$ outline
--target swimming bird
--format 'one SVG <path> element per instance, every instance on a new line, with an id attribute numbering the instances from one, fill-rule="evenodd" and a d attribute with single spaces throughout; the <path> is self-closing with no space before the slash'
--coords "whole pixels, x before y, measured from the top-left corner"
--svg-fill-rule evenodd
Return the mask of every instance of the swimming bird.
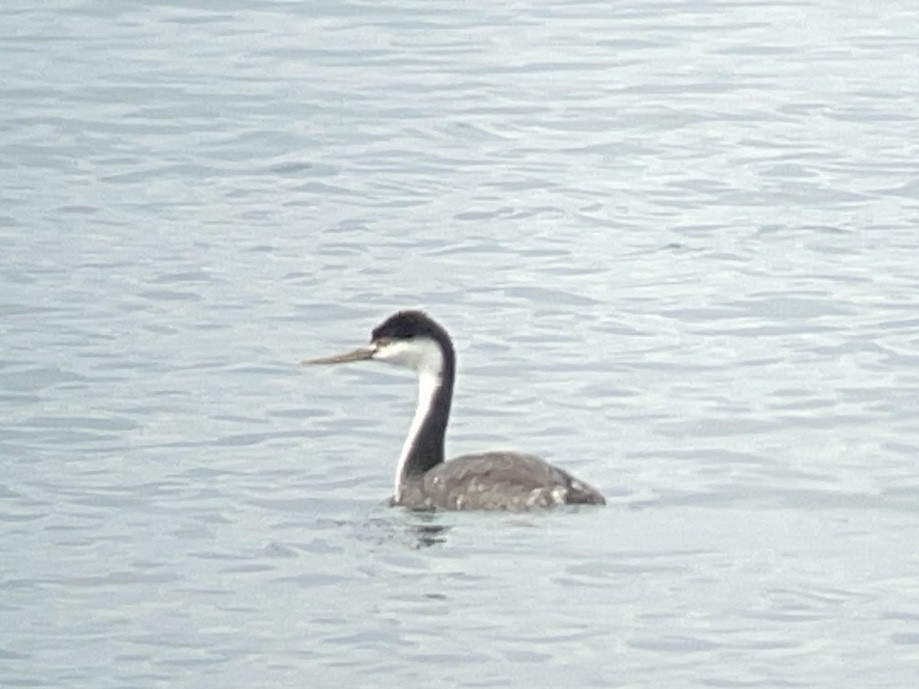
<path id="1" fill-rule="evenodd" d="M 424 312 L 416 310 L 403 310 L 394 314 L 373 329 L 370 344 L 342 354 L 304 361 L 303 364 L 334 364 L 366 360 L 378 361 L 412 369 L 418 377 L 418 397 L 416 410 L 397 464 L 392 504 L 415 510 L 522 510 L 551 507 L 564 504 L 605 504 L 605 499 L 599 491 L 565 471 L 534 455 L 504 451 L 465 455 L 444 462 L 445 435 L 451 407 L 456 369 L 456 357 L 452 340 L 445 329 Z"/>

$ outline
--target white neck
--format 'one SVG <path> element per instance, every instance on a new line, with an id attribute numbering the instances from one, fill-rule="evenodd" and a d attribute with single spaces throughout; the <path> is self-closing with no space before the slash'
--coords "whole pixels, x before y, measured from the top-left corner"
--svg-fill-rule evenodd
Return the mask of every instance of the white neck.
<path id="1" fill-rule="evenodd" d="M 407 436 L 404 443 L 396 469 L 394 487 L 394 498 L 397 503 L 400 499 L 404 476 L 405 466 L 422 425 L 429 413 L 435 396 L 441 385 L 440 371 L 425 369 L 421 369 L 418 373 L 418 396 L 416 410 Z"/>
<path id="2" fill-rule="evenodd" d="M 418 378 L 418 397 L 416 411 L 402 450 L 396 469 L 394 497 L 397 503 L 400 499 L 406 464 L 425 419 L 430 412 L 435 397 L 442 382 L 444 360 L 439 344 L 428 338 L 420 338 L 413 340 L 401 341 L 397 340 L 379 348 L 373 359 L 409 368 L 415 371 Z"/>

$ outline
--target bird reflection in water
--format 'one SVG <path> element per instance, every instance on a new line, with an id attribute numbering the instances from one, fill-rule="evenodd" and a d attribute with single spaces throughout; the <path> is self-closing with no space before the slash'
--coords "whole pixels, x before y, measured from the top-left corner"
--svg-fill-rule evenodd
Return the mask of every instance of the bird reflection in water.
<path id="1" fill-rule="evenodd" d="M 406 531 L 409 535 L 414 537 L 415 541 L 415 549 L 421 549 L 445 543 L 449 528 L 441 524 L 435 523 L 433 515 L 419 515 L 426 523 L 416 523 L 409 526 Z"/>
<path id="2" fill-rule="evenodd" d="M 372 517 L 365 521 L 350 526 L 356 530 L 357 537 L 361 540 L 384 544 L 401 543 L 411 549 L 419 550 L 445 543 L 447 535 L 452 527 L 438 523 L 436 513 L 408 513 L 409 519 L 399 519 Z M 347 523 L 342 522 L 342 527 Z"/>

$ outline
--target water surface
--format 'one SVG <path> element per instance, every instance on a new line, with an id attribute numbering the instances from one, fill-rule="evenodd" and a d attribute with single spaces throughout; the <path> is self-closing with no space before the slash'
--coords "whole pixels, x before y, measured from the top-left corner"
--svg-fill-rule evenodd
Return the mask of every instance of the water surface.
<path id="1" fill-rule="evenodd" d="M 0 120 L 0 683 L 5 687 L 339 687 L 344 686 L 905 687 L 919 671 L 919 354 L 919 162 L 919 13 L 912 3 L 576 2 L 510 3 L 129 3 L 90 0 L 0 8 L 3 114 Z M 508 448 L 539 453 L 605 490 L 608 507 L 531 515 L 411 514 L 387 507 L 395 458 L 411 414 L 415 385 L 397 371 L 368 366 L 305 372 L 295 362 L 364 342 L 379 319 L 407 305 L 424 307 L 451 328 L 461 358 L 449 453 Z"/>

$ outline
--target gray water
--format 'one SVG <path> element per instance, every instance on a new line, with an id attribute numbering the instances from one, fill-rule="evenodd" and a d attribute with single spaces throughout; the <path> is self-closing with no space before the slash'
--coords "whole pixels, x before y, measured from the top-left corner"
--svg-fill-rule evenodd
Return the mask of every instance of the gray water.
<path id="1" fill-rule="evenodd" d="M 912 2 L 597 2 L 147 2 L 3 3 L 0 13 L 0 659 L 1 687 L 909 687 L 919 682 L 919 6 Z M 411 377 L 374 365 L 304 371 L 296 362 L 365 342 L 377 321 L 406 306 L 422 306 L 451 329 L 461 358 L 449 453 L 504 448 L 540 453 L 604 490 L 608 507 L 536 514 L 412 514 L 388 507 L 394 462 L 415 401 Z"/>

